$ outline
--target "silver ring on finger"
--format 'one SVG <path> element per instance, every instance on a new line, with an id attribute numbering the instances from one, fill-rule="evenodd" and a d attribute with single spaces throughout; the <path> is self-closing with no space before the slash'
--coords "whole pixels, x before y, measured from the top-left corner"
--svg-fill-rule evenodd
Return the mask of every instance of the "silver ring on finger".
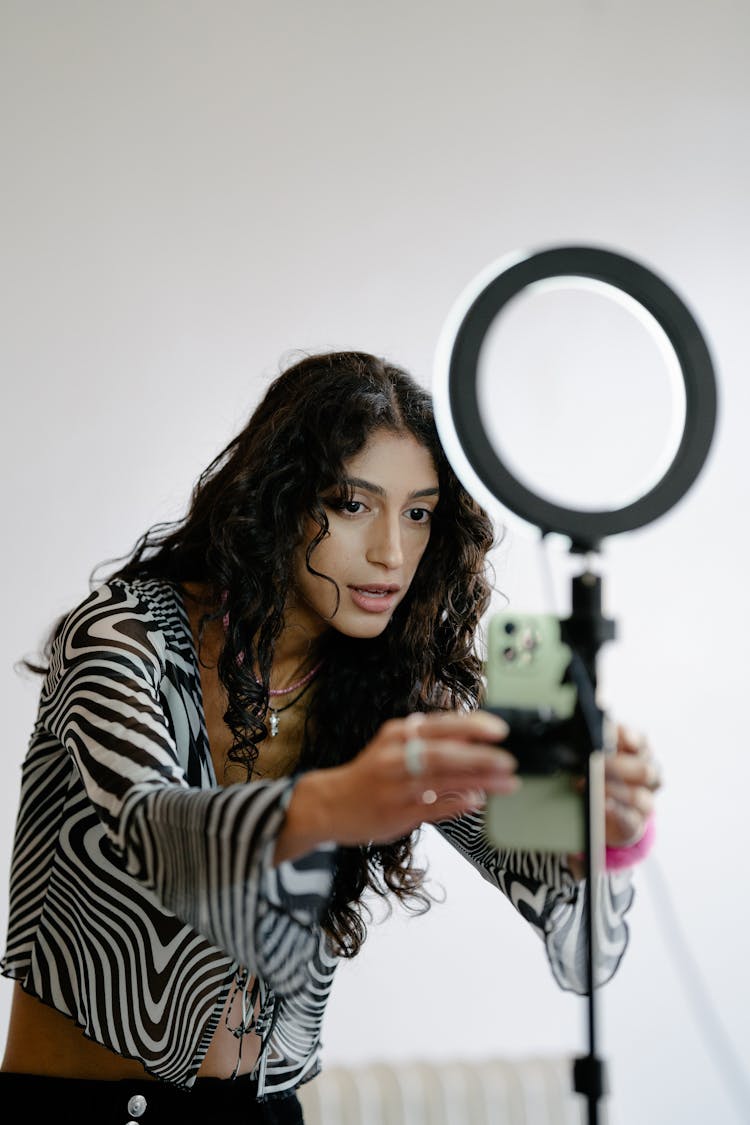
<path id="1" fill-rule="evenodd" d="M 406 740 L 403 747 L 404 765 L 407 772 L 410 776 L 417 777 L 424 773 L 425 769 L 423 757 L 426 744 L 423 739 L 417 737 L 413 737 Z"/>
<path id="2" fill-rule="evenodd" d="M 647 784 L 647 788 L 652 792 L 658 791 L 663 786 L 663 779 L 661 770 L 658 764 L 652 761 L 650 765 L 650 773 L 651 775 Z"/>

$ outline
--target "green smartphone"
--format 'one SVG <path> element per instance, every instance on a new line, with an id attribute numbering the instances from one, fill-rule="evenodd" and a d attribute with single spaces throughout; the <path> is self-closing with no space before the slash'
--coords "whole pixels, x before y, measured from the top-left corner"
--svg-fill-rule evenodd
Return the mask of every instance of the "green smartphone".
<path id="1" fill-rule="evenodd" d="M 559 745 L 546 734 L 559 729 L 576 714 L 577 689 L 566 677 L 573 653 L 562 639 L 559 619 L 553 615 L 504 612 L 494 614 L 488 622 L 484 706 L 501 714 L 509 722 L 510 732 L 503 745 L 518 758 L 521 785 L 517 793 L 488 795 L 485 811 L 485 833 L 496 847 L 560 853 L 581 852 L 585 846 L 585 797 L 574 788 L 574 779 L 585 772 L 573 748 Z"/>

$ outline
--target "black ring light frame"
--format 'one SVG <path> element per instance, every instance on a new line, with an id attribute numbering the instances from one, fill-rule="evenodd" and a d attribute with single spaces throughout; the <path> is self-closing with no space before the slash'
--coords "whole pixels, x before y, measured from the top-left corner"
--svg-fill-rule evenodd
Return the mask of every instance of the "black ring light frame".
<path id="1" fill-rule="evenodd" d="M 669 285 L 644 266 L 614 251 L 589 246 L 564 246 L 538 251 L 501 269 L 470 304 L 450 346 L 447 374 L 451 421 L 468 462 L 483 484 L 515 514 L 539 527 L 544 535 L 552 531 L 569 536 L 575 552 L 597 551 L 603 538 L 651 523 L 675 504 L 693 484 L 706 459 L 712 442 L 717 412 L 717 392 L 713 366 L 707 345 L 692 314 Z M 673 460 L 657 483 L 636 500 L 617 509 L 585 511 L 556 504 L 535 494 L 514 476 L 488 440 L 479 410 L 477 380 L 481 348 L 488 330 L 509 301 L 532 284 L 556 277 L 591 279 L 619 289 L 648 311 L 664 331 L 678 361 L 685 387 L 685 416 L 683 433 Z"/>

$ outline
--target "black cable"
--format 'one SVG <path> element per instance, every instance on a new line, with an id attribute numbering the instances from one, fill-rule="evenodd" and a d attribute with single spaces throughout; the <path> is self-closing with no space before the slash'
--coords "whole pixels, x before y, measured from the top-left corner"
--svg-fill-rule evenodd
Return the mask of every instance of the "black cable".
<path id="1" fill-rule="evenodd" d="M 723 1075 L 729 1092 L 736 1100 L 742 1122 L 750 1117 L 750 1082 L 739 1057 L 709 998 L 709 991 L 696 960 L 685 940 L 678 916 L 668 889 L 668 883 L 652 852 L 643 865 L 647 879 L 653 883 L 652 896 L 657 917 L 662 925 L 670 954 L 679 964 L 678 976 L 694 1012 L 699 1029 L 719 1072 Z"/>

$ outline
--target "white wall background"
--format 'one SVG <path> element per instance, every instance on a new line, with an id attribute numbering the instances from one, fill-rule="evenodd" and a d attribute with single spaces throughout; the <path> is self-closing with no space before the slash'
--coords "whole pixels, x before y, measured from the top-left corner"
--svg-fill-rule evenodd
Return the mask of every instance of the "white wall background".
<path id="1" fill-rule="evenodd" d="M 33 718 L 38 684 L 14 673 L 13 662 L 36 647 L 50 621 L 83 593 L 94 564 L 127 551 L 147 524 L 180 513 L 195 476 L 242 422 L 268 379 L 295 349 L 356 347 L 390 356 L 430 383 L 435 344 L 446 313 L 463 285 L 489 262 L 516 249 L 577 240 L 611 246 L 649 263 L 671 281 L 701 319 L 718 366 L 722 407 L 716 444 L 695 489 L 660 522 L 607 545 L 605 592 L 620 635 L 604 659 L 603 687 L 617 714 L 648 732 L 666 770 L 656 855 L 638 871 L 630 951 L 603 998 L 601 1051 L 611 1070 L 611 1125 L 739 1123 L 750 1116 L 724 1062 L 726 1041 L 747 1061 L 750 1027 L 747 952 L 746 808 L 750 778 L 746 726 L 748 596 L 746 588 L 749 394 L 746 370 L 750 73 L 747 66 L 750 13 L 743 0 L 516 0 L 321 0 L 309 2 L 4 0 L 0 6 L 2 171 L 3 592 L 0 670 L 4 719 L 0 851 L 9 856 L 21 759 Z M 430 835 L 422 846 L 448 901 L 416 921 L 397 916 L 374 931 L 362 957 L 343 968 L 324 1030 L 328 1063 L 375 1058 L 581 1052 L 586 1048 L 584 1002 L 556 990 L 539 946 L 510 908 Z M 543 608 L 536 549 L 516 534 L 498 556 L 498 583 L 516 608 Z M 552 558 L 559 589 L 565 592 L 570 559 Z M 5 931 L 7 865 L 3 864 L 0 924 Z M 1 983 L 1 1014 L 6 1021 L 11 985 Z"/>

